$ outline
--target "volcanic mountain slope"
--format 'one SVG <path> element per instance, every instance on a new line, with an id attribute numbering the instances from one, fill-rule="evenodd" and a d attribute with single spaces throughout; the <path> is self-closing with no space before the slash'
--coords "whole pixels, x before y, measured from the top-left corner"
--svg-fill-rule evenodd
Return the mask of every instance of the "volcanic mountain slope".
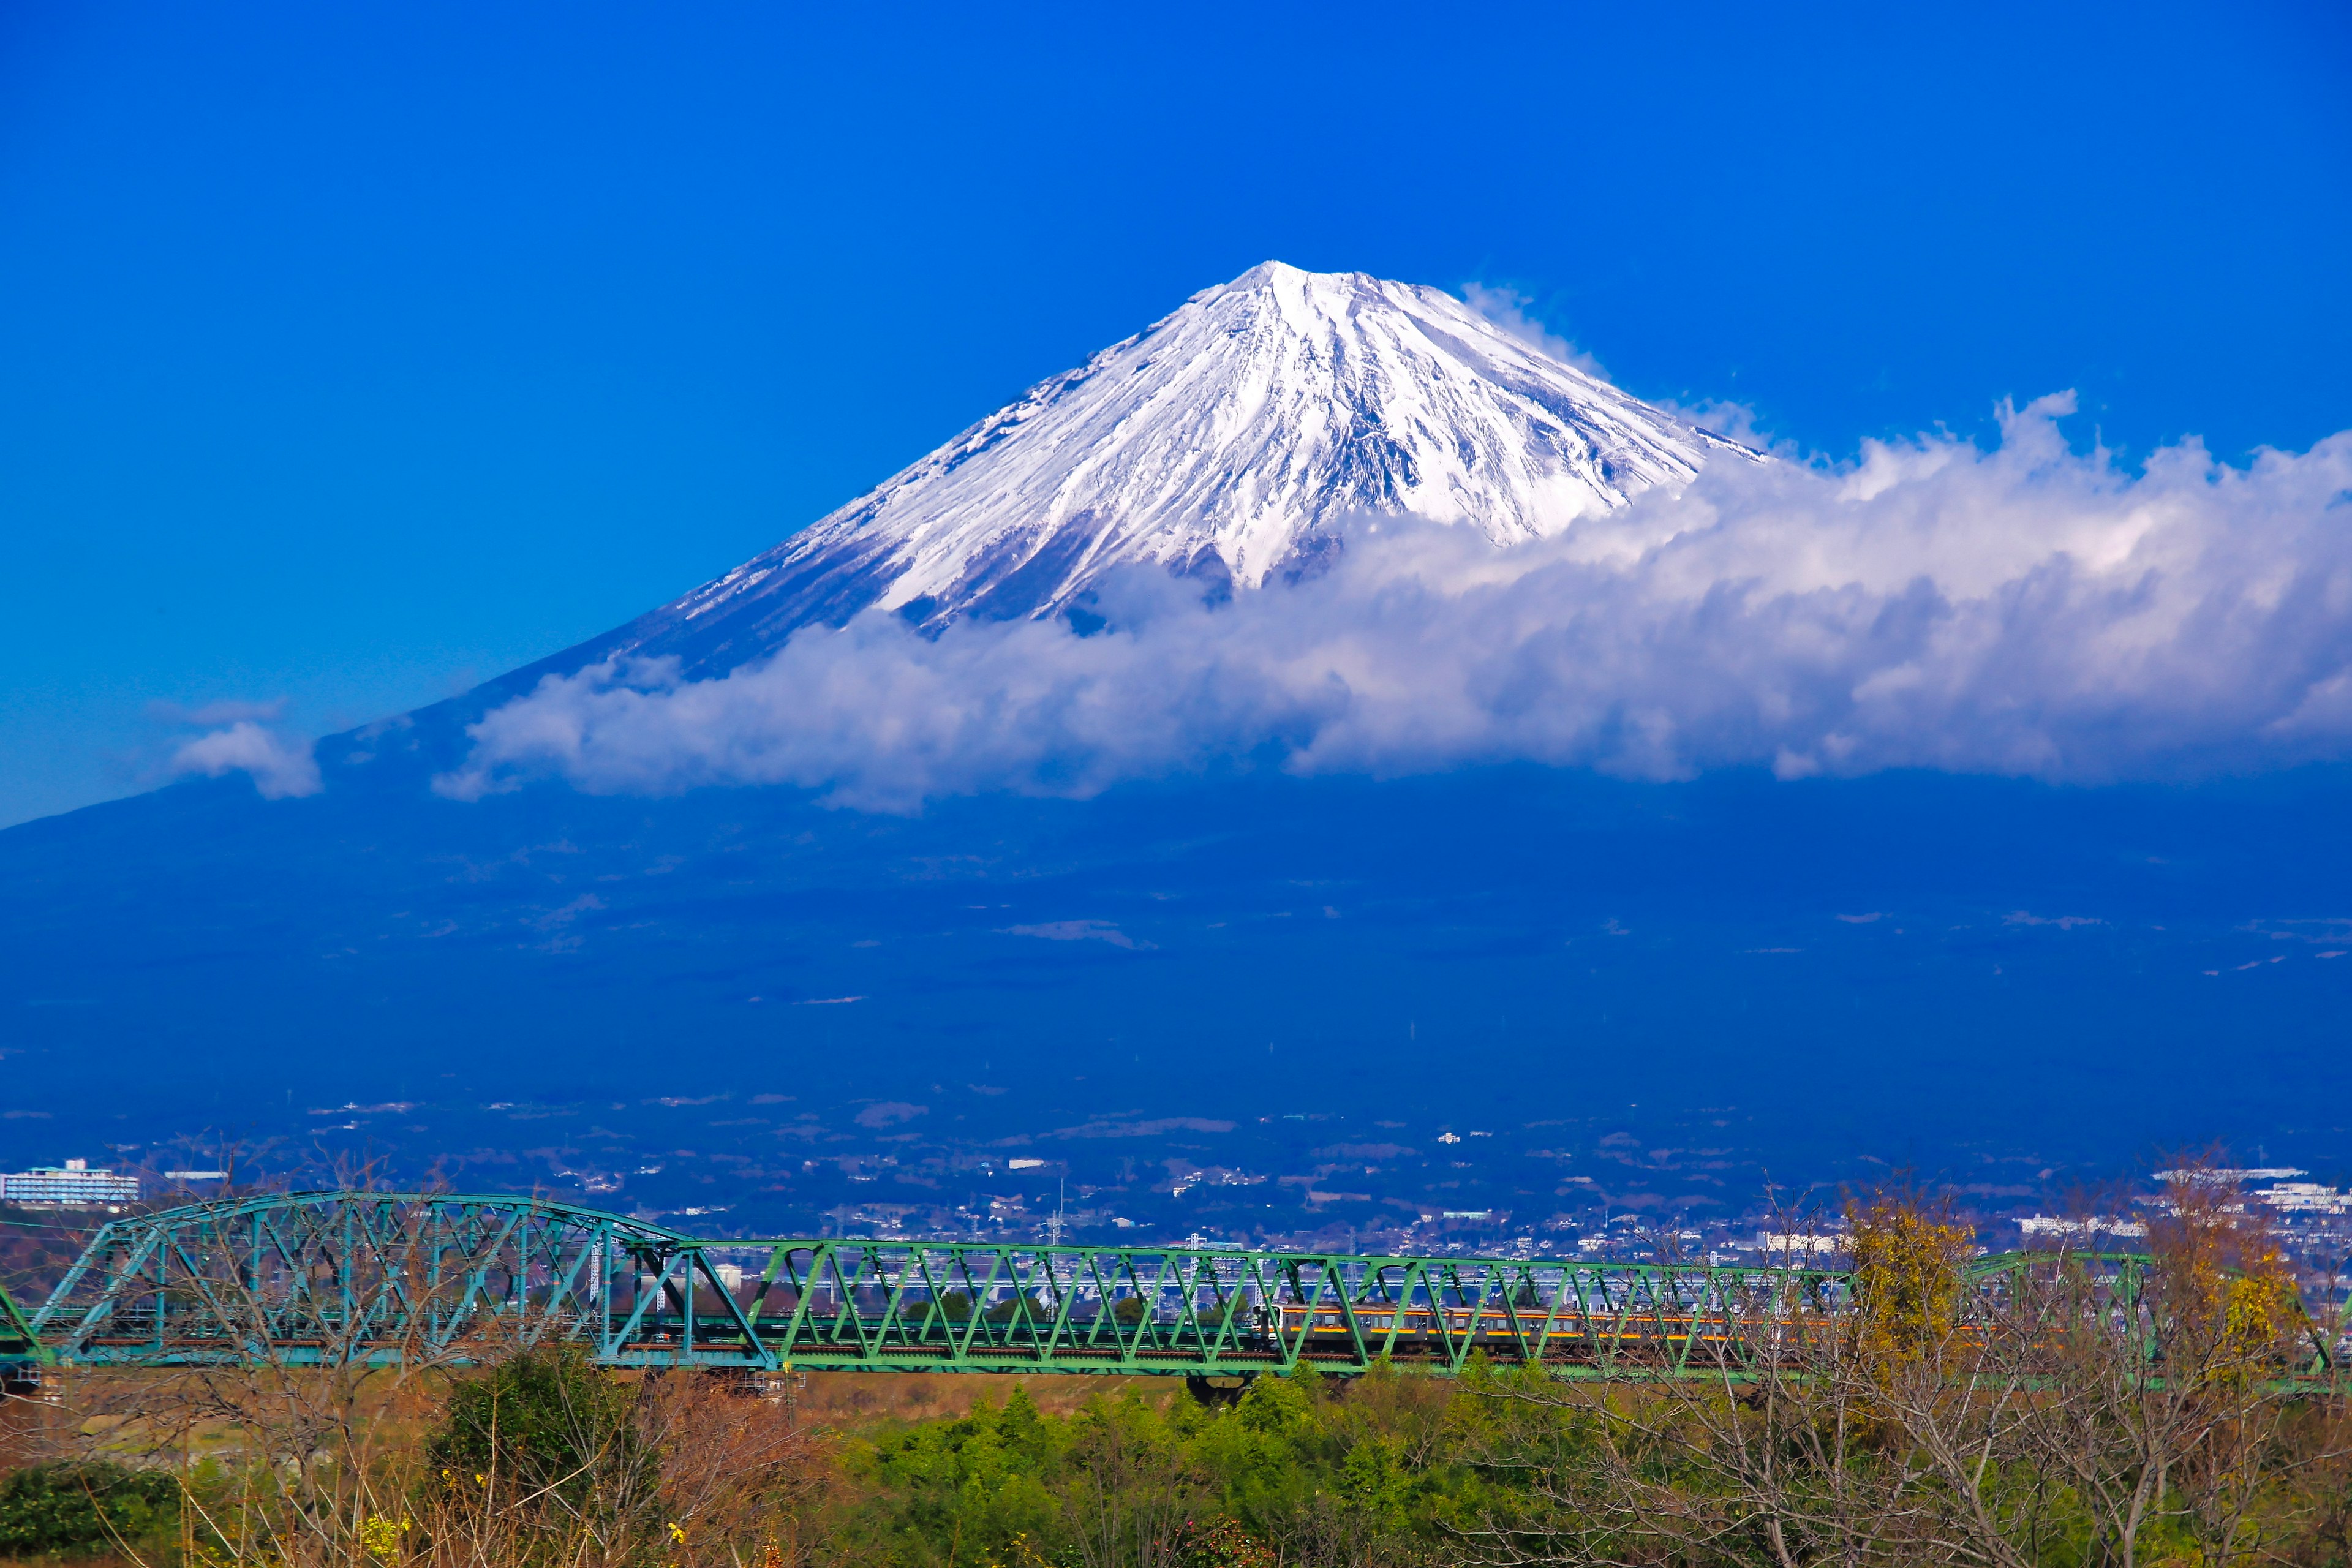
<path id="1" fill-rule="evenodd" d="M 1062 613 L 1108 568 L 1145 563 L 1199 578 L 1212 595 L 1307 566 L 1349 514 L 1402 512 L 1478 528 L 1498 544 L 1556 533 L 1654 485 L 1684 483 L 1712 456 L 1756 456 L 1549 355 L 1442 291 L 1354 273 L 1316 274 L 1271 261 L 1196 297 L 1140 333 L 1048 380 L 866 494 L 738 568 L 577 651 L 589 657 L 676 654 L 689 674 L 716 673 L 772 652 L 793 630 L 881 605 L 929 628 L 964 616 L 997 619 Z"/>

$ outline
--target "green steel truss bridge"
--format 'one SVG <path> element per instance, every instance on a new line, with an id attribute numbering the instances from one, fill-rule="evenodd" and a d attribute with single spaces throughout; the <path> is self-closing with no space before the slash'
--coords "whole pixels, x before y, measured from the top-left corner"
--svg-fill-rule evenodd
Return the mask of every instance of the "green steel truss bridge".
<path id="1" fill-rule="evenodd" d="M 0 1360 L 43 1366 L 467 1364 L 531 1344 L 572 1343 L 608 1367 L 1166 1374 L 1221 1379 L 1299 1368 L 1360 1373 L 1382 1359 L 1455 1374 L 1475 1355 L 1502 1365 L 1535 1363 L 1571 1379 L 1675 1376 L 1769 1363 L 1795 1322 L 1844 1310 L 1853 1289 L 1843 1271 L 1457 1258 L 1356 1257 L 1199 1248 L 827 1239 L 709 1240 L 574 1205 L 507 1196 L 351 1192 L 263 1195 L 177 1207 L 107 1223 L 37 1310 L 0 1309 Z M 1979 1277 L 1996 1281 L 2003 1260 L 1985 1259 Z M 2117 1260 L 2128 1290 L 2137 1261 Z"/>

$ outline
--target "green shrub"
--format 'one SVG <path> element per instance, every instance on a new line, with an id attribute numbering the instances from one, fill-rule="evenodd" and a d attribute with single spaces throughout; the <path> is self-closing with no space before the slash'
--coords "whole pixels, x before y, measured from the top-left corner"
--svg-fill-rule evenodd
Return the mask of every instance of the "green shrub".
<path id="1" fill-rule="evenodd" d="M 19 1470 L 0 1480 L 0 1555 L 26 1555 L 114 1545 L 150 1534 L 176 1521 L 180 1484 L 172 1474 L 98 1462 L 38 1467 Z"/>
<path id="2" fill-rule="evenodd" d="M 965 1416 L 918 1422 L 849 1448 L 848 1468 L 860 1483 L 856 1506 L 836 1522 L 834 1543 L 845 1560 L 884 1561 L 920 1568 L 982 1563 L 1053 1564 L 1155 1563 L 1190 1568 L 1273 1568 L 1274 1563 L 1376 1563 L 1386 1568 L 1454 1562 L 1449 1521 L 1479 1521 L 1479 1479 L 1453 1438 L 1450 1412 L 1466 1396 L 1455 1384 L 1379 1370 L 1341 1396 L 1327 1379 L 1304 1366 L 1294 1376 L 1259 1376 L 1235 1405 L 1212 1409 L 1155 1389 L 1095 1394 L 1071 1415 L 1045 1415 L 1017 1384 L 999 1406 L 983 1395 Z"/>
<path id="3" fill-rule="evenodd" d="M 609 1516 L 652 1506 L 659 1458 L 637 1426 L 633 1392 L 589 1362 L 583 1349 L 566 1346 L 530 1350 L 459 1384 L 427 1451 L 444 1483 L 462 1493 L 470 1489 L 499 1504 L 534 1497 L 577 1518 Z"/>

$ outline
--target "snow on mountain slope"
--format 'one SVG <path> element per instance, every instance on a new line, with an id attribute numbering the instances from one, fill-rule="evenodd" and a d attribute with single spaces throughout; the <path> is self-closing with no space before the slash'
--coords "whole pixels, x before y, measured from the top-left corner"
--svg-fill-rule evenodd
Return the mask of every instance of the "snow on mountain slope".
<path id="1" fill-rule="evenodd" d="M 1335 539 L 1330 527 L 1348 514 L 1403 512 L 1477 528 L 1498 544 L 1554 534 L 1652 486 L 1685 482 L 1712 455 L 1753 455 L 1546 354 L 1442 291 L 1351 273 L 1318 275 L 1271 261 L 1192 300 L 1141 333 L 1045 382 L 869 492 L 716 581 L 645 616 L 601 644 L 599 655 L 678 654 L 688 674 L 724 670 L 774 650 L 793 630 L 879 605 L 929 628 L 960 618 L 1003 619 L 1059 613 L 1111 566 L 1148 563 L 1221 586 L 1258 587 L 1273 574 L 1301 568 Z"/>

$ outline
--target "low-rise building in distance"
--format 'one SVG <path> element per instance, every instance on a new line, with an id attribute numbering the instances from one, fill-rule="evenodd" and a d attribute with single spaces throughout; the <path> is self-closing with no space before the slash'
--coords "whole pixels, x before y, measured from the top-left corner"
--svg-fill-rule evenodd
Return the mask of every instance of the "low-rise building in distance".
<path id="1" fill-rule="evenodd" d="M 142 1194 L 139 1178 L 105 1169 L 91 1169 L 85 1159 L 69 1159 L 62 1166 L 37 1166 L 26 1172 L 0 1173 L 0 1202 L 25 1207 L 117 1207 L 138 1203 Z"/>

